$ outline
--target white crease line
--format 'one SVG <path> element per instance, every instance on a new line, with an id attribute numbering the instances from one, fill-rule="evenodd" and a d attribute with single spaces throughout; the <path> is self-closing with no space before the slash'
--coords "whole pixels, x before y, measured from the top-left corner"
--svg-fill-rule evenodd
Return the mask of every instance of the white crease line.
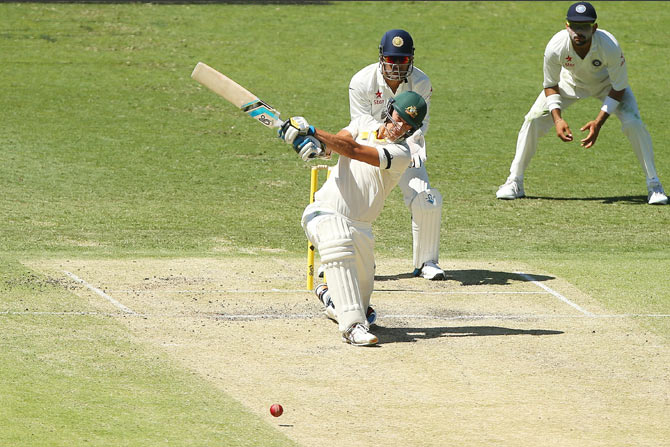
<path id="1" fill-rule="evenodd" d="M 121 316 L 117 313 L 111 313 L 79 311 L 1 311 L 0 315 L 21 315 L 40 316 L 44 315 L 51 316 L 97 316 L 114 317 Z M 140 316 L 140 314 L 132 314 L 136 315 Z"/>
<path id="2" fill-rule="evenodd" d="M 257 293 L 300 293 L 307 292 L 312 293 L 311 291 L 304 289 L 278 289 L 275 288 L 271 289 L 212 289 L 208 290 L 204 289 L 194 290 L 162 290 L 158 289 L 140 290 L 127 289 L 111 290 L 108 292 L 113 293 L 131 293 L 135 294 L 156 293 L 173 293 L 177 294 L 184 293 L 199 293 L 203 294 L 208 293 L 250 293 L 248 294 Z"/>
<path id="3" fill-rule="evenodd" d="M 594 316 L 594 314 L 584 309 L 575 303 L 574 303 L 565 297 L 561 294 L 557 292 L 545 285 L 536 280 L 533 276 L 526 274 L 522 272 L 514 272 L 518 274 L 534 284 L 550 293 L 562 301 L 588 316 Z"/>
<path id="4" fill-rule="evenodd" d="M 277 314 L 249 314 L 245 315 L 233 314 L 203 314 L 195 313 L 193 317 L 205 317 L 217 319 L 232 320 L 250 320 L 271 319 L 275 320 L 280 319 L 311 319 L 319 316 L 322 314 L 289 314 L 285 315 Z"/>
<path id="5" fill-rule="evenodd" d="M 116 307 L 126 313 L 131 314 L 136 314 L 136 312 L 122 304 L 110 296 L 100 289 L 95 287 L 82 279 L 71 273 L 67 271 L 63 271 L 65 274 L 77 282 L 83 285 L 87 288 L 103 298 L 107 300 L 111 303 Z"/>
<path id="6" fill-rule="evenodd" d="M 198 293 L 202 294 L 211 293 L 227 293 L 231 294 L 240 293 L 256 294 L 265 293 L 312 293 L 312 291 L 301 289 L 223 289 L 201 290 L 157 290 L 110 290 L 109 293 L 124 293 L 141 294 L 154 293 L 158 294 L 163 293 L 172 293 L 176 294 L 189 293 Z M 551 292 L 535 291 L 434 291 L 386 289 L 375 289 L 374 292 L 379 293 L 402 293 L 428 295 L 487 295 L 491 294 L 502 295 L 527 295 L 547 294 Z"/>
<path id="7" fill-rule="evenodd" d="M 380 319 L 410 319 L 433 320 L 514 320 L 535 319 L 540 320 L 563 319 L 583 319 L 587 318 L 602 319 L 643 318 L 670 318 L 670 314 L 585 314 L 581 315 L 569 314 L 531 314 L 509 315 L 467 315 L 445 316 L 414 314 L 388 314 L 378 313 Z M 290 319 L 303 319 L 322 318 L 322 313 L 306 314 L 231 314 L 199 313 L 172 314 L 144 314 L 132 313 L 132 315 L 144 318 L 207 318 L 233 320 Z M 0 311 L 0 315 L 24 315 L 39 316 L 43 315 L 54 316 L 95 316 L 116 317 L 125 315 L 116 313 L 63 311 L 59 312 L 39 311 Z"/>

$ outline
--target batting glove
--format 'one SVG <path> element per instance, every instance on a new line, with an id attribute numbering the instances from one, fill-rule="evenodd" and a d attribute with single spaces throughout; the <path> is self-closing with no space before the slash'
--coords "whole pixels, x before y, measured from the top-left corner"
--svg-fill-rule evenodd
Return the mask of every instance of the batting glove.
<path id="1" fill-rule="evenodd" d="M 279 130 L 278 135 L 281 138 L 289 144 L 293 144 L 297 136 L 306 136 L 315 134 L 315 130 L 314 126 L 311 126 L 304 117 L 291 117 L 290 119 L 286 120 Z"/>
<path id="2" fill-rule="evenodd" d="M 327 158 L 325 151 L 325 147 L 319 140 L 312 136 L 298 136 L 294 141 L 293 145 L 295 150 L 301 157 L 305 161 L 307 161 L 316 158 Z"/>

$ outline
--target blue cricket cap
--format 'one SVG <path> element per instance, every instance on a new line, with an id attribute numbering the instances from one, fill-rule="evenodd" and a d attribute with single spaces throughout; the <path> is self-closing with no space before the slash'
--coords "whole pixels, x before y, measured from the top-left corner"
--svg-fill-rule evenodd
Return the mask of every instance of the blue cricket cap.
<path id="1" fill-rule="evenodd" d="M 568 22 L 595 22 L 597 18 L 597 15 L 594 7 L 588 2 L 579 2 L 571 5 L 568 10 L 566 18 Z"/>
<path id="2" fill-rule="evenodd" d="M 380 45 L 380 53 L 384 56 L 413 56 L 414 53 L 413 40 L 411 36 L 407 31 L 399 29 L 394 29 L 386 32 L 382 37 Z"/>

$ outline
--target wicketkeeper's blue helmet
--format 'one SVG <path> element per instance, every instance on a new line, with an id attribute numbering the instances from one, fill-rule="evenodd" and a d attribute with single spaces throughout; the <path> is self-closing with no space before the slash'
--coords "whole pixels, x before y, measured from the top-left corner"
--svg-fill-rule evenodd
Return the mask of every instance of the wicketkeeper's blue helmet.
<path id="1" fill-rule="evenodd" d="M 414 51 L 413 40 L 411 36 L 407 31 L 400 29 L 393 29 L 386 32 L 382 37 L 379 48 L 379 55 L 380 67 L 385 78 L 390 80 L 399 81 L 406 81 L 413 70 L 413 63 Z"/>

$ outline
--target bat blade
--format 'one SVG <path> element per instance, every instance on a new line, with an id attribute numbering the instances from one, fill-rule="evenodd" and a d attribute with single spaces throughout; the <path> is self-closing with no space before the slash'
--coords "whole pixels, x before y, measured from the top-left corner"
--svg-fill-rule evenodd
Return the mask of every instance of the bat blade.
<path id="1" fill-rule="evenodd" d="M 199 62 L 194 69 L 191 75 L 193 79 L 222 97 L 240 109 L 248 115 L 268 127 L 280 127 L 282 123 L 279 112 L 237 83 L 231 79 L 206 64 Z"/>

